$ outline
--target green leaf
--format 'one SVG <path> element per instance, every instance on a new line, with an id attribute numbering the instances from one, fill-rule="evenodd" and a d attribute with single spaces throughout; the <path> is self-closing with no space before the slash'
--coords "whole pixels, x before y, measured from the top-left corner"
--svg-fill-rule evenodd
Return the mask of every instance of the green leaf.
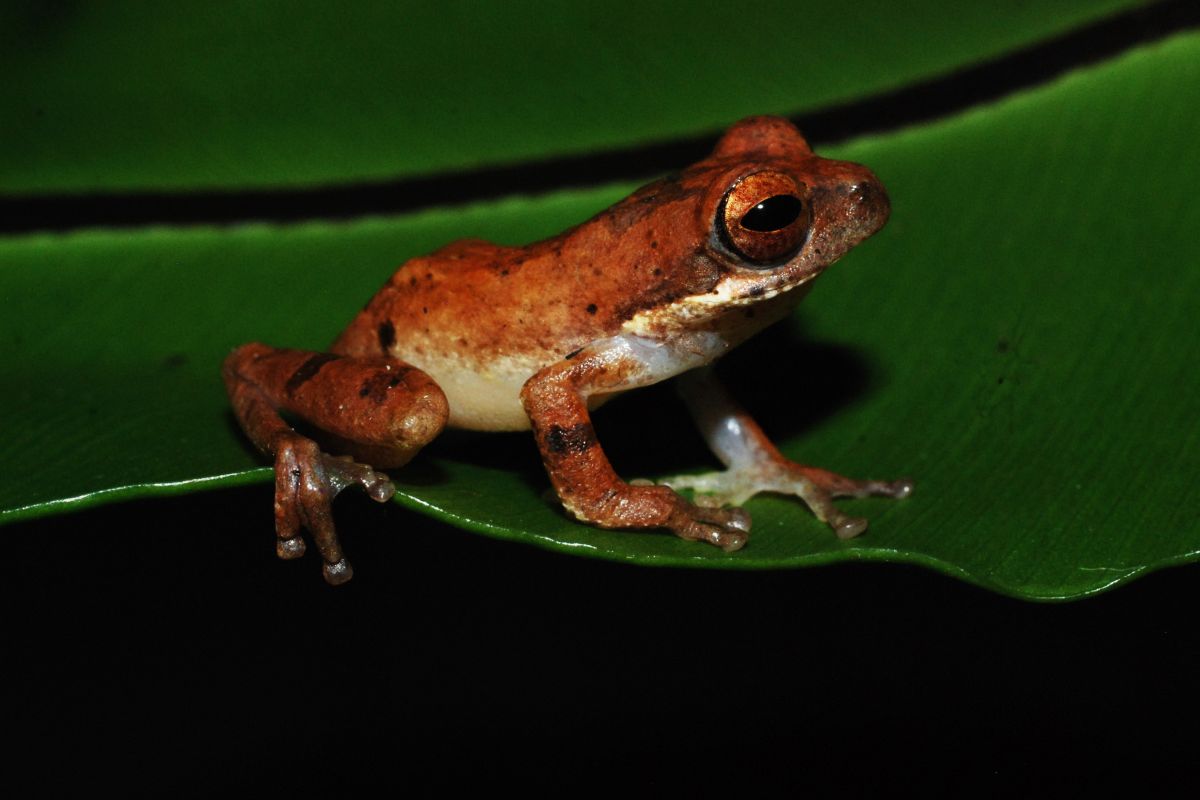
<path id="1" fill-rule="evenodd" d="M 249 3 L 173 2 L 168 12 L 150 13 L 143 4 L 56 4 L 27 0 L 0 7 L 0 107 L 0 187 L 6 192 L 280 186 L 390 178 L 575 153 L 714 131 L 744 115 L 804 111 L 900 87 L 1027 45 L 1122 9 L 1143 5 L 1135 0 L 1057 0 L 1053 3 L 1010 4 L 1000 25 L 992 5 L 926 0 L 914 3 L 765 0 L 698 7 L 674 2 L 547 3 L 543 1 L 336 4 L 280 0 Z"/>
<path id="2" fill-rule="evenodd" d="M 1194 157 L 1195 132 L 1200 126 L 1200 34 L 1180 36 L 957 118 L 860 141 L 826 154 L 869 163 L 890 188 L 893 222 L 824 276 L 794 318 L 731 356 L 725 370 L 733 389 L 794 457 L 854 476 L 914 476 L 918 491 L 908 501 L 861 500 L 843 506 L 871 518 L 871 529 L 856 541 L 839 542 L 794 499 L 762 497 L 747 504 L 756 522 L 750 545 L 732 556 L 659 533 L 605 532 L 575 524 L 540 497 L 547 484 L 528 435 L 447 436 L 398 476 L 403 504 L 469 529 L 581 554 L 655 564 L 754 569 L 869 558 L 920 563 L 1023 598 L 1069 598 L 1105 589 L 1150 569 L 1194 559 L 1200 551 L 1200 467 L 1197 310 L 1200 161 Z M 399 261 L 464 235 L 517 243 L 552 234 L 624 195 L 626 185 L 350 223 L 16 236 L 0 243 L 0 344 L 5 379 L 0 405 L 7 432 L 0 443 L 0 522 L 111 500 L 268 478 L 230 419 L 217 373 L 220 360 L 233 345 L 251 339 L 316 349 L 328 342 Z M 597 413 L 598 434 L 624 474 L 659 474 L 712 466 L 668 393 L 652 388 Z M 802 388 L 781 397 L 779 374 L 791 372 Z"/>

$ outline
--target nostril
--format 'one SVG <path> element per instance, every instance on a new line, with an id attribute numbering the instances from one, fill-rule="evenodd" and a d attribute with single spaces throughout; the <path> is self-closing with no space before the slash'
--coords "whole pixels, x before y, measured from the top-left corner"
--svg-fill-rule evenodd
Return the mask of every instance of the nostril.
<path id="1" fill-rule="evenodd" d="M 861 216 L 875 218 L 880 218 L 880 224 L 886 218 L 890 210 L 890 203 L 886 192 L 880 184 L 871 180 L 863 180 L 848 186 L 848 192 L 849 198 L 855 209 L 855 213 Z"/>
<path id="2" fill-rule="evenodd" d="M 870 204 L 878 193 L 878 189 L 873 183 L 867 182 L 860 182 L 850 186 L 849 191 L 852 198 L 857 202 L 865 205 Z"/>

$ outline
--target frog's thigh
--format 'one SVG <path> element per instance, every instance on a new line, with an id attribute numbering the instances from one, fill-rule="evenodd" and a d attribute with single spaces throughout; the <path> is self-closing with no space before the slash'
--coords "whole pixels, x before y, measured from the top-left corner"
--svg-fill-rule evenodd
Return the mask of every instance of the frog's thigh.
<path id="1" fill-rule="evenodd" d="M 357 459 L 379 467 L 394 467 L 405 463 L 444 428 L 449 413 L 445 395 L 426 373 L 400 360 L 383 357 L 357 357 L 275 348 L 255 343 L 240 347 L 225 361 L 225 380 L 238 417 L 253 442 L 266 452 L 273 453 L 272 439 L 290 428 L 272 410 L 282 410 L 327 433 L 331 449 L 353 455 Z"/>
<path id="2" fill-rule="evenodd" d="M 631 486 L 618 478 L 597 440 L 588 411 L 588 397 L 644 386 L 670 376 L 659 371 L 655 353 L 643 353 L 638 344 L 617 338 L 592 345 L 574 356 L 541 370 L 524 385 L 521 394 L 546 470 L 564 507 L 580 520 L 607 528 L 644 529 L 666 527 L 685 539 L 706 541 L 732 551 L 745 544 L 749 528 L 749 517 L 738 509 L 700 509 L 664 486 Z"/>
<path id="3" fill-rule="evenodd" d="M 330 584 L 342 584 L 353 576 L 334 528 L 330 503 L 341 490 L 353 484 L 361 485 L 375 501 L 384 502 L 395 492 L 390 480 L 367 465 L 390 466 L 403 464 L 442 429 L 449 413 L 444 395 L 428 376 L 403 362 L 385 358 L 359 358 L 323 353 L 275 349 L 259 343 L 239 347 L 224 362 L 223 375 L 237 419 L 258 448 L 275 457 L 275 512 L 278 556 L 289 559 L 301 556 L 306 549 L 299 530 L 309 529 L 324 561 L 323 575 Z M 329 447 L 368 463 L 327 456 L 313 440 L 294 432 L 279 411 L 291 413 L 327 433 Z"/>

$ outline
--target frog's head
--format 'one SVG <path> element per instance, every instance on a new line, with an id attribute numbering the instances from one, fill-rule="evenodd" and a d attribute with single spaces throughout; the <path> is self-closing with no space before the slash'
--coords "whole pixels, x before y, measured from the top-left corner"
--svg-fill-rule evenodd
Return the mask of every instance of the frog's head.
<path id="1" fill-rule="evenodd" d="M 702 173 L 707 187 L 697 209 L 709 231 L 705 247 L 707 255 L 723 267 L 716 293 L 722 302 L 753 303 L 807 283 L 854 246 L 880 229 L 889 217 L 890 205 L 885 189 L 872 172 L 862 165 L 817 157 L 799 131 L 787 120 L 776 117 L 752 117 L 735 124 L 722 138 L 710 157 L 693 168 L 698 179 Z"/>

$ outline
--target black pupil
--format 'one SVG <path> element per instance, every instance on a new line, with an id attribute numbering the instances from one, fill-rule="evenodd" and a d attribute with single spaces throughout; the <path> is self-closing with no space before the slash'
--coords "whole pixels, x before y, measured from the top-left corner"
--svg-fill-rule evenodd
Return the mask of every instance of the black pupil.
<path id="1" fill-rule="evenodd" d="M 780 230 L 793 223 L 800 215 L 803 209 L 803 205 L 800 199 L 791 195 L 776 195 L 763 200 L 744 215 L 740 223 L 743 228 L 753 231 L 762 232 L 768 232 Z"/>

